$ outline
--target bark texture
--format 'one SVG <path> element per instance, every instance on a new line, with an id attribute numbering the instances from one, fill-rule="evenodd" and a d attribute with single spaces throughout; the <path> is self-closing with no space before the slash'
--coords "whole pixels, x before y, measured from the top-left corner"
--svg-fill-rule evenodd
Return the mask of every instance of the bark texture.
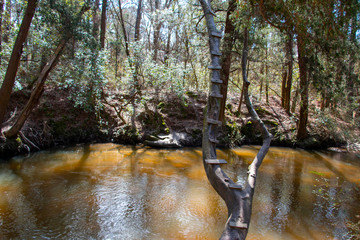
<path id="1" fill-rule="evenodd" d="M 298 35 L 297 43 L 298 51 L 299 73 L 300 71 L 300 86 L 299 84 L 300 90 L 300 110 L 299 115 L 300 115 L 298 128 L 297 135 L 297 139 L 300 140 L 304 139 L 307 135 L 307 130 L 306 130 L 308 118 L 308 72 L 307 68 L 308 63 L 307 62 L 305 45 L 304 40 L 301 35 Z"/>
<path id="2" fill-rule="evenodd" d="M 221 54 L 219 50 L 221 35 L 216 28 L 214 21 L 214 14 L 206 0 L 199 0 L 203 9 L 205 16 L 209 39 L 209 44 L 211 56 L 211 75 L 210 79 L 211 83 L 210 88 L 210 92 L 207 106 L 204 111 L 203 140 L 202 146 L 203 154 L 203 163 L 209 181 L 215 190 L 225 202 L 228 209 L 228 219 L 225 226 L 225 229 L 220 239 L 245 239 L 247 235 L 250 222 L 252 203 L 257 173 L 258 169 L 268 150 L 272 138 L 265 126 L 256 113 L 251 103 L 248 92 L 249 83 L 246 77 L 247 47 L 247 37 L 244 43 L 244 49 L 242 65 L 243 70 L 244 96 L 246 105 L 254 121 L 258 122 L 263 134 L 264 142 L 259 152 L 252 163 L 249 167 L 248 177 L 245 185 L 236 184 L 226 174 L 221 168 L 221 164 L 225 164 L 226 160 L 217 159 L 216 150 L 217 127 L 223 123 L 219 121 L 221 98 L 224 97 L 220 94 L 222 81 L 220 75 L 220 58 Z M 247 36 L 247 29 L 245 32 Z"/>
<path id="3" fill-rule="evenodd" d="M 20 62 L 20 58 L 23 51 L 23 47 L 27 37 L 28 33 L 35 11 L 37 3 L 37 0 L 29 0 L 27 6 L 15 43 L 13 49 L 3 83 L 0 90 L 0 129 L 2 123 L 3 123 L 10 97 L 15 81 L 15 79 Z"/>

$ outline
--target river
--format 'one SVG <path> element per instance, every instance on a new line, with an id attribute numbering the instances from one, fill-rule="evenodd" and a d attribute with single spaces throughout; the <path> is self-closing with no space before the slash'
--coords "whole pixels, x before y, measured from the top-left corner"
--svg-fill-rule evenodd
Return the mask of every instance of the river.
<path id="1" fill-rule="evenodd" d="M 200 147 L 174 150 L 160 150 L 111 144 L 94 144 L 41 152 L 13 158 L 8 162 L 0 163 L 0 239 L 173 239 L 218 239 L 224 227 L 227 211 L 224 203 L 208 183 L 202 164 Z M 248 239 L 286 240 L 299 239 L 360 239 L 360 157 L 354 154 L 338 154 L 326 152 L 312 152 L 283 148 L 271 148 L 260 169 L 254 197 L 253 210 Z M 246 175 L 246 170 L 257 151 L 258 147 L 247 146 L 229 150 L 218 150 L 218 157 L 228 160 L 228 164 L 223 167 L 224 171 L 237 182 L 243 182 Z"/>

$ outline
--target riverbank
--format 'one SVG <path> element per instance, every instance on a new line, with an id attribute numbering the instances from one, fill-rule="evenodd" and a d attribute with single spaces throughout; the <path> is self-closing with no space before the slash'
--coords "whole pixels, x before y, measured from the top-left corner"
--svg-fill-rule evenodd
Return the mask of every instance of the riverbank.
<path id="1" fill-rule="evenodd" d="M 154 92 L 148 92 L 137 102 L 127 93 L 105 89 L 100 101 L 93 106 L 87 106 L 74 96 L 73 90 L 52 87 L 46 89 L 40 102 L 27 121 L 18 137 L 14 139 L 7 139 L 1 135 L 0 144 L 0 157 L 8 157 L 23 153 L 45 149 L 58 146 L 67 146 L 82 143 L 109 142 L 131 145 L 145 144 L 157 147 L 172 147 L 201 146 L 203 116 L 202 112 L 206 102 L 206 93 L 187 92 L 180 97 L 172 92 L 161 96 Z M 272 146 L 298 147 L 308 149 L 318 149 L 335 148 L 342 151 L 360 151 L 360 146 L 358 137 L 360 133 L 358 124 L 346 122 L 341 116 L 341 114 L 310 112 L 308 131 L 308 137 L 302 141 L 296 141 L 296 131 L 297 117 L 286 113 L 281 106 L 279 98 L 271 97 L 268 104 L 253 98 L 255 108 L 262 119 L 274 136 Z M 238 112 L 239 96 L 230 94 L 226 110 L 226 124 L 222 127 L 219 147 L 233 147 L 248 144 L 261 144 L 261 137 L 247 112 L 244 104 Z M 29 97 L 30 92 L 24 90 L 15 92 L 12 95 L 8 111 L 7 121 L 4 125 L 4 130 L 11 126 Z"/>

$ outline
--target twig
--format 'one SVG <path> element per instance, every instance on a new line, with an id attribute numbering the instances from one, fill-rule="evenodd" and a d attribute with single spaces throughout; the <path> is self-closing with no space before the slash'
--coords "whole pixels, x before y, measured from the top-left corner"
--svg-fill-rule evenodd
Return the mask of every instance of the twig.
<path id="1" fill-rule="evenodd" d="M 11 115 L 7 121 L 2 124 L 4 126 L 5 126 L 11 122 L 14 118 L 17 112 L 17 108 L 16 106 L 14 110 L 11 114 Z"/>
<path id="2" fill-rule="evenodd" d="M 19 133 L 22 139 L 23 137 L 24 141 L 25 141 L 33 147 L 39 150 L 42 150 L 40 148 L 33 143 L 27 138 L 26 138 L 24 134 L 20 131 Z"/>

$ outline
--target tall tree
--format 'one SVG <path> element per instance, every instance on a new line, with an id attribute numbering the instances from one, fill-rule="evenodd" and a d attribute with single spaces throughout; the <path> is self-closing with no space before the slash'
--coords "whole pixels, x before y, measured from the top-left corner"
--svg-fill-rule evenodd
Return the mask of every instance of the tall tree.
<path id="1" fill-rule="evenodd" d="M 37 3 L 37 0 L 29 0 L 24 15 L 14 46 L 12 52 L 4 79 L 3 83 L 0 90 L 0 124 L 3 123 L 6 112 L 7 107 L 13 87 L 15 82 L 15 78 L 19 67 L 20 62 L 20 58 L 23 51 L 23 47 L 27 37 L 28 33 L 35 11 Z M 0 127 L 1 130 L 1 124 Z"/>
<path id="2" fill-rule="evenodd" d="M 138 0 L 138 4 L 136 17 L 135 28 L 134 39 L 135 41 L 139 41 L 140 39 L 140 30 L 142 15 L 142 4 L 143 0 Z"/>
<path id="3" fill-rule="evenodd" d="M 154 52 L 153 56 L 153 60 L 156 61 L 158 60 L 158 54 L 160 46 L 159 47 L 160 41 L 161 29 L 164 23 L 163 20 L 160 19 L 159 15 L 161 10 L 163 10 L 168 9 L 171 5 L 173 0 L 166 0 L 163 6 L 163 8 L 161 8 L 161 0 L 155 0 L 155 10 L 154 8 L 155 14 L 154 26 L 153 39 L 153 48 Z"/>
<path id="4" fill-rule="evenodd" d="M 221 98 L 220 120 L 224 121 L 225 106 L 226 104 L 228 84 L 229 79 L 230 75 L 231 63 L 231 57 L 233 48 L 234 40 L 234 35 L 235 27 L 232 21 L 233 21 L 233 17 L 232 15 L 236 8 L 236 5 L 237 1 L 235 0 L 230 0 L 226 16 L 224 41 L 222 53 L 223 54 L 221 60 L 221 81 L 222 79 L 223 83 L 221 86 L 221 93 L 223 96 L 222 100 Z"/>
<path id="5" fill-rule="evenodd" d="M 282 107 L 288 112 L 286 113 L 290 113 L 291 87 L 292 89 L 293 68 L 293 34 L 289 31 L 288 30 L 285 42 L 285 62 L 283 75 L 282 88 Z"/>
<path id="6" fill-rule="evenodd" d="M 107 0 L 103 0 L 102 2 L 102 6 L 101 21 L 100 36 L 100 40 L 101 48 L 103 49 L 105 46 L 106 28 L 106 20 L 107 4 Z"/>
<path id="7" fill-rule="evenodd" d="M 303 34 L 299 33 L 297 38 L 298 60 L 299 63 L 300 81 L 299 85 L 300 89 L 300 102 L 299 121 L 297 133 L 297 139 L 302 140 L 307 136 L 307 130 L 306 130 L 308 119 L 308 90 L 309 86 L 308 77 L 308 59 L 306 55 L 307 53 L 305 40 L 302 35 Z"/>
<path id="8" fill-rule="evenodd" d="M 99 0 L 95 0 L 93 8 L 93 27 L 92 34 L 95 39 L 98 39 L 99 25 L 99 18 L 98 14 L 99 8 Z"/>

